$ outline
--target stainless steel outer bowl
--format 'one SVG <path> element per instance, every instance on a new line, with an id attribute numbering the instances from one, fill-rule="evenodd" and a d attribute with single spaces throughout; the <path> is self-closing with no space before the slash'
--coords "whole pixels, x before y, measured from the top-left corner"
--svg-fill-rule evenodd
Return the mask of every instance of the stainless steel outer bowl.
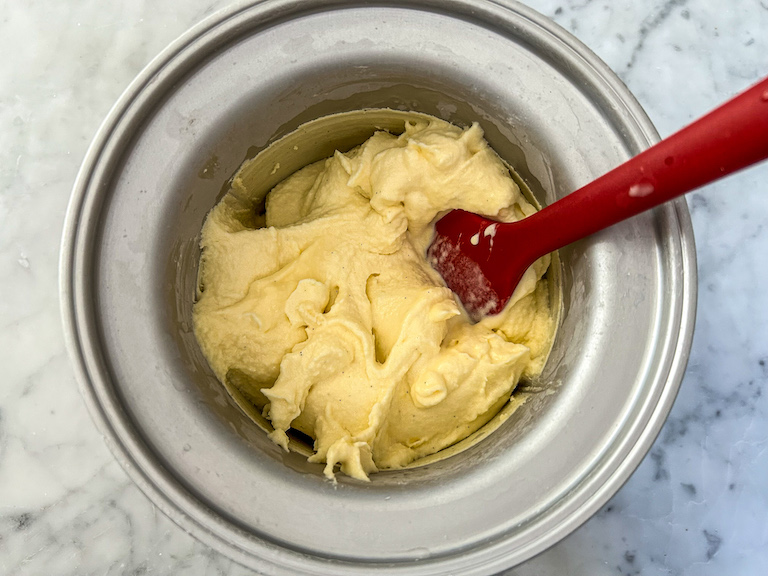
<path id="1" fill-rule="evenodd" d="M 189 322 L 196 274 L 197 239 L 204 217 L 241 161 L 302 122 L 329 113 L 372 107 L 414 109 L 460 123 L 479 120 L 492 146 L 522 174 L 542 203 L 552 202 L 642 150 L 659 138 L 644 113 L 618 78 L 584 46 L 541 15 L 515 2 L 454 0 L 349 3 L 329 1 L 270 0 L 253 5 L 240 4 L 203 22 L 174 43 L 137 78 L 112 110 L 92 144 L 76 182 L 65 226 L 61 260 L 61 293 L 65 330 L 85 400 L 116 458 L 149 498 L 184 529 L 240 562 L 266 574 L 493 574 L 531 557 L 573 531 L 613 495 L 645 455 L 667 415 L 681 380 L 692 337 L 696 289 L 693 237 L 685 202 L 676 201 L 562 250 L 563 315 L 555 346 L 535 395 L 490 437 L 456 456 L 418 468 L 377 474 L 366 484 L 342 478 L 335 486 L 297 454 L 283 454 L 237 407 L 212 376 L 196 346 Z"/>

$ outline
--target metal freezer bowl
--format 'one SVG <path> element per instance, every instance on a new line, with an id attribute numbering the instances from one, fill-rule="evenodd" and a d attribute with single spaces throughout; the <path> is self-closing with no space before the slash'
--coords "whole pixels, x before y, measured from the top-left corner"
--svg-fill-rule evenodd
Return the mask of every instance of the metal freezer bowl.
<path id="1" fill-rule="evenodd" d="M 180 38 L 143 71 L 112 110 L 92 144 L 75 185 L 65 226 L 61 259 L 61 293 L 65 331 L 85 399 L 110 448 L 130 476 L 157 506 L 198 539 L 264 574 L 493 574 L 532 557 L 574 530 L 614 494 L 644 457 L 671 407 L 684 370 L 692 337 L 696 291 L 694 244 L 688 212 L 682 199 L 562 250 L 563 316 L 553 351 L 540 383 L 543 389 L 487 439 L 453 457 L 421 467 L 375 474 L 368 485 L 341 477 L 335 486 L 299 454 L 284 454 L 236 405 L 210 373 L 191 333 L 190 317 L 196 278 L 198 236 L 204 217 L 220 196 L 228 178 L 245 159 L 305 121 L 331 113 L 374 107 L 417 110 L 461 124 L 479 120 L 491 145 L 522 175 L 542 203 L 552 202 L 652 144 L 659 136 L 621 81 L 577 40 L 532 10 L 516 3 L 479 1 L 343 2 L 272 0 L 251 5 L 242 3 L 205 21 Z"/>

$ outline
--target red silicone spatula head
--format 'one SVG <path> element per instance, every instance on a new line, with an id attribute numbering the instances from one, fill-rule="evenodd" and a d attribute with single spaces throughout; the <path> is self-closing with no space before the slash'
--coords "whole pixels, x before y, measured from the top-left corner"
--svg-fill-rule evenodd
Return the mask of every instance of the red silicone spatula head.
<path id="1" fill-rule="evenodd" d="M 505 244 L 515 241 L 509 237 L 514 234 L 514 224 L 502 224 L 478 215 L 455 209 L 437 222 L 435 236 L 427 254 L 429 262 L 441 275 L 449 286 L 458 296 L 471 318 L 477 320 L 483 316 L 501 312 L 528 266 L 535 260 L 524 247 L 510 247 Z M 500 266 L 497 258 L 493 257 L 497 249 L 505 254 L 504 266 Z M 534 244 L 537 239 L 528 237 L 521 241 Z"/>
<path id="2" fill-rule="evenodd" d="M 519 222 L 501 223 L 473 214 L 457 210 L 449 213 L 436 223 L 436 235 L 428 251 L 428 258 L 474 319 L 501 311 L 528 267 L 541 256 L 724 176 L 768 157 L 768 77 L 679 132 L 657 144 L 591 183 Z"/>

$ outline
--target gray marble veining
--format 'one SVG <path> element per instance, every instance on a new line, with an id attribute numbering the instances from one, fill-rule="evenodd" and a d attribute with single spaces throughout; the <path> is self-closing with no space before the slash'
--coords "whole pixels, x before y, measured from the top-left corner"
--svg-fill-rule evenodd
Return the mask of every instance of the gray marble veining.
<path id="1" fill-rule="evenodd" d="M 117 466 L 88 416 L 64 350 L 58 310 L 57 259 L 63 216 L 78 166 L 99 123 L 130 80 L 157 53 L 184 30 L 227 3 L 209 0 L 139 2 L 79 0 L 65 3 L 11 2 L 0 9 L 0 196 L 0 510 L 0 574 L 248 574 L 252 573 L 194 540 L 154 508 Z M 768 273 L 763 261 L 768 248 L 768 165 L 759 166 L 688 196 L 696 235 L 700 286 L 696 334 L 690 363 L 676 404 L 652 451 L 627 484 L 597 515 L 563 542 L 509 574 L 514 576 L 553 575 L 757 575 L 768 574 Z M 615 70 L 638 98 L 664 137 L 768 73 L 768 4 L 763 0 L 651 0 L 529 0 L 529 4 L 575 34 Z"/>

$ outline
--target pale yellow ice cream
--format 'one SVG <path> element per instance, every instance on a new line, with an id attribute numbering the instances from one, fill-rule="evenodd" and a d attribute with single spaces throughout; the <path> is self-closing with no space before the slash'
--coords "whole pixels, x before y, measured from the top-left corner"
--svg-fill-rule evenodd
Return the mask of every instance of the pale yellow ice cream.
<path id="1" fill-rule="evenodd" d="M 489 421 L 505 404 L 522 376 L 535 376 L 541 369 L 555 332 L 546 282 L 541 280 L 550 262 L 546 257 L 529 269 L 504 312 L 473 325 L 425 257 L 437 215 L 453 207 L 513 221 L 533 212 L 501 160 L 487 145 L 477 124 L 464 130 L 437 119 L 406 122 L 401 136 L 379 131 L 358 148 L 310 165 L 282 181 L 267 195 L 265 219 L 255 218 L 241 182 L 210 213 L 202 230 L 199 295 L 194 310 L 195 334 L 212 369 L 222 381 L 229 379 L 272 423 L 271 439 L 287 449 L 289 427 L 315 438 L 313 461 L 326 463 L 325 474 L 332 478 L 337 463 L 344 473 L 363 480 L 376 470 L 399 468 L 462 440 Z"/>

